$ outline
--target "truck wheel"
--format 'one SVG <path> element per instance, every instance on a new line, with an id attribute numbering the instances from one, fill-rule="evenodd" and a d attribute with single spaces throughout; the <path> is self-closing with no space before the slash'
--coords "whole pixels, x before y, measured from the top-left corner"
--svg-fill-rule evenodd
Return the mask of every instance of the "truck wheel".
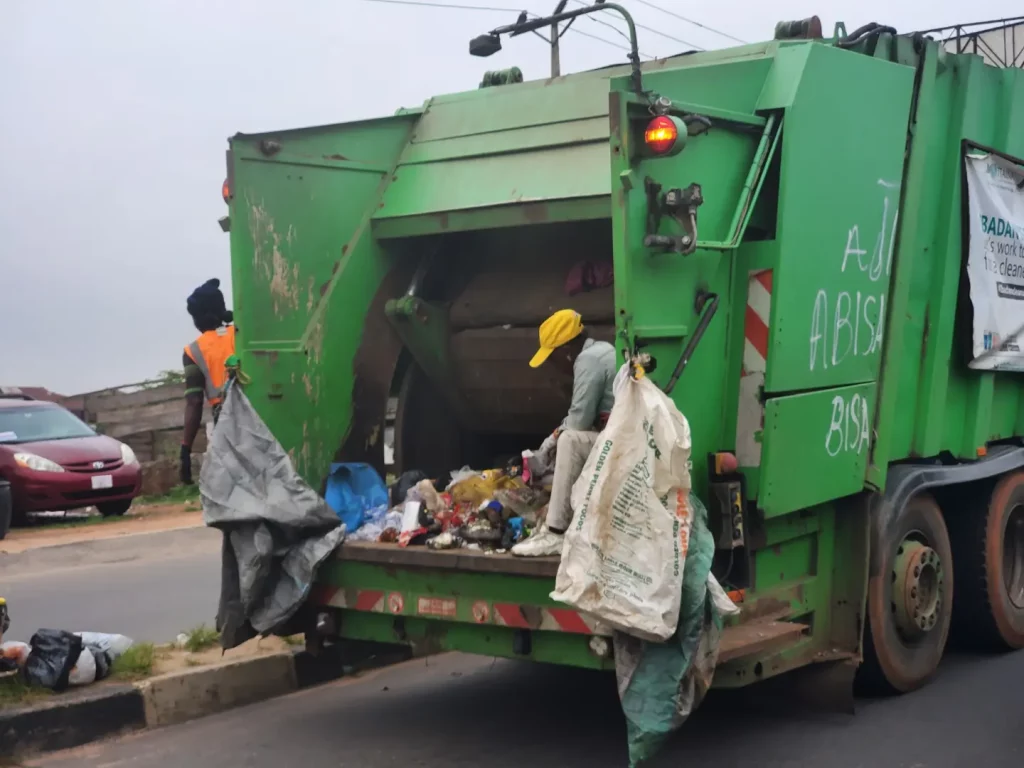
<path id="1" fill-rule="evenodd" d="M 954 544 L 957 567 L 954 618 L 957 637 L 974 646 L 1003 650 L 1024 648 L 1024 472 L 1017 472 L 1001 478 L 990 495 L 965 506 L 954 525 Z"/>
<path id="2" fill-rule="evenodd" d="M 907 692 L 922 686 L 936 671 L 945 649 L 951 621 L 953 596 L 953 560 L 948 532 L 940 508 L 929 494 L 921 494 L 911 499 L 886 530 L 874 531 L 872 544 L 880 562 L 879 570 L 870 577 L 867 604 L 868 630 L 865 634 L 865 660 L 859 672 L 860 684 L 875 692 Z"/>

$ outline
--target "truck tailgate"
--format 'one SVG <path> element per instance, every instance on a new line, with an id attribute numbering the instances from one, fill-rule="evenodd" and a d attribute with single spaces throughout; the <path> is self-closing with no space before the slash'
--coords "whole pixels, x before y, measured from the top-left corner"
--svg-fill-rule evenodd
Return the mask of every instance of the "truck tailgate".
<path id="1" fill-rule="evenodd" d="M 344 544 L 333 555 L 333 559 L 394 566 L 440 569 L 454 571 L 528 576 L 555 579 L 559 564 L 559 557 L 529 558 L 515 557 L 508 553 L 492 554 L 463 548 L 452 550 L 435 550 L 424 547 L 402 547 L 387 543 L 353 542 Z"/>

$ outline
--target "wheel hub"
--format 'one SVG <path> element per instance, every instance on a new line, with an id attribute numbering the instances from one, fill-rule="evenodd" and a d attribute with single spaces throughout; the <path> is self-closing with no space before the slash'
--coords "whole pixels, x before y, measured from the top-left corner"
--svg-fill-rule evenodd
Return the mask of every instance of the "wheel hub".
<path id="1" fill-rule="evenodd" d="M 940 615 L 944 585 L 944 573 L 941 561 L 936 551 L 920 541 L 905 538 L 898 549 L 892 572 L 892 609 L 897 629 L 906 639 L 917 639 L 929 632 L 936 624 Z"/>

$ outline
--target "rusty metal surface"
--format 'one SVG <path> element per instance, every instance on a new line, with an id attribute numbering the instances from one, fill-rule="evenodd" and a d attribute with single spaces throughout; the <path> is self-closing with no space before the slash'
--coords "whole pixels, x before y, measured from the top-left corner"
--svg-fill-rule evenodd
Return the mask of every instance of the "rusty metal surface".
<path id="1" fill-rule="evenodd" d="M 333 557 L 338 560 L 361 562 L 403 567 L 426 568 L 484 573 L 495 573 L 553 579 L 557 573 L 559 562 L 558 557 L 528 558 L 518 558 L 508 554 L 485 554 L 481 551 L 464 549 L 454 550 L 433 550 L 422 547 L 399 547 L 393 544 L 381 544 L 361 542 L 352 542 L 343 545 Z"/>
<path id="2" fill-rule="evenodd" d="M 719 663 L 723 664 L 744 657 L 758 655 L 788 646 L 808 629 L 807 625 L 780 621 L 755 621 L 735 626 L 727 627 L 723 634 L 719 649 Z"/>

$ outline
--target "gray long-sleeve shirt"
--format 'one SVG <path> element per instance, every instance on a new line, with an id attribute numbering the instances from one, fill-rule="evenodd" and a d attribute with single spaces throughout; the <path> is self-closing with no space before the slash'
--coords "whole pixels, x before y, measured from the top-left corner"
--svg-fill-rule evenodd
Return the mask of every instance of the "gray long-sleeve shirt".
<path id="1" fill-rule="evenodd" d="M 584 344 L 583 349 L 575 361 L 572 399 L 568 414 L 562 424 L 562 429 L 585 431 L 602 429 L 614 403 L 613 384 L 617 371 L 617 361 L 615 349 L 610 343 L 588 339 Z"/>

